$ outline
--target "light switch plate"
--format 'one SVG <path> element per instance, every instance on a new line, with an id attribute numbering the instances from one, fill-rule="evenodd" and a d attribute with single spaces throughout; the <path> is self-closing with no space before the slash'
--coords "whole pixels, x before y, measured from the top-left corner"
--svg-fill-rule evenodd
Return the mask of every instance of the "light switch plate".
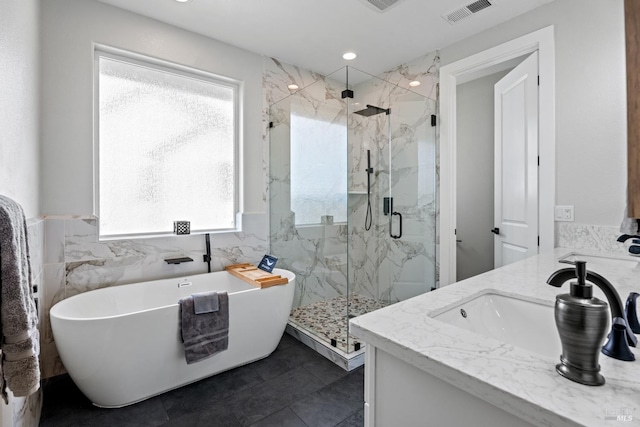
<path id="1" fill-rule="evenodd" d="M 555 206 L 555 213 L 554 217 L 555 221 L 566 222 L 574 222 L 574 205 L 564 205 L 562 206 Z"/>

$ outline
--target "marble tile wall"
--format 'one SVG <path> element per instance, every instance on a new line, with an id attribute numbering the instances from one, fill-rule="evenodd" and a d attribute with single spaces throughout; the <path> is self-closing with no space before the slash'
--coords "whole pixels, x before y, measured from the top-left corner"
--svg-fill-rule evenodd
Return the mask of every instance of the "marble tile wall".
<path id="1" fill-rule="evenodd" d="M 556 247 L 571 248 L 600 252 L 605 252 L 623 255 L 627 254 L 623 243 L 617 242 L 617 238 L 622 234 L 617 226 L 610 226 L 592 225 L 568 222 L 558 222 L 556 225 Z"/>
<path id="2" fill-rule="evenodd" d="M 47 217 L 44 222 L 44 292 L 41 296 L 43 311 L 41 329 L 43 378 L 47 378 L 66 372 L 58 355 L 48 315 L 50 308 L 56 303 L 68 297 L 94 289 L 165 278 L 177 277 L 207 272 L 207 265 L 201 260 L 205 250 L 204 235 L 172 236 L 131 240 L 98 241 L 96 218 L 62 217 Z M 246 262 L 257 264 L 268 250 L 266 235 L 266 216 L 262 214 L 244 214 L 242 218 L 243 232 L 234 233 L 212 234 L 211 239 L 212 259 L 211 266 L 213 271 L 221 270 L 224 266 L 235 263 Z M 183 256 L 191 257 L 194 261 L 177 265 L 168 265 L 163 259 Z"/>

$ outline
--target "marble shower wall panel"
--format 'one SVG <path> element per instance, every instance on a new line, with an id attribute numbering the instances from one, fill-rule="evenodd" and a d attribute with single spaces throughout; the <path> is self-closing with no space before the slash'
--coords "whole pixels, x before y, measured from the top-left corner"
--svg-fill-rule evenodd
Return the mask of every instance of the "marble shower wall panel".
<path id="1" fill-rule="evenodd" d="M 367 166 L 367 150 L 370 150 L 371 164 L 374 170 L 371 180 L 371 187 L 376 188 L 378 183 L 388 177 L 388 165 L 381 153 L 388 140 L 387 118 L 385 114 L 367 117 L 354 114 L 350 115 L 348 123 L 348 146 L 349 192 L 367 192 L 367 175 L 365 171 Z M 373 106 L 373 101 L 363 100 L 359 101 L 360 107 L 370 102 Z M 356 94 L 356 99 L 360 98 Z"/>
<path id="2" fill-rule="evenodd" d="M 269 200 L 271 233 L 282 234 L 289 234 L 296 218 L 291 216 L 291 180 L 290 137 L 291 133 L 290 124 L 290 100 L 284 100 L 270 108 L 272 125 L 270 132 L 269 152 L 267 158 L 271 159 L 269 180 Z"/>
<path id="3" fill-rule="evenodd" d="M 346 255 L 343 251 L 346 243 L 346 225 L 333 225 L 331 226 L 316 226 L 296 227 L 294 233 L 285 239 L 280 239 L 272 235 L 272 253 L 277 255 L 283 267 L 293 271 L 296 275 L 296 282 L 297 286 L 293 304 L 294 308 L 342 295 L 346 293 Z"/>
<path id="4" fill-rule="evenodd" d="M 264 57 L 264 64 L 263 88 L 267 110 L 269 106 L 274 104 L 285 98 L 296 91 L 301 90 L 324 78 L 323 75 L 286 63 L 274 58 Z M 295 83 L 299 89 L 289 89 L 288 86 Z"/>
<path id="5" fill-rule="evenodd" d="M 413 297 L 429 291 L 433 285 L 433 279 L 435 272 L 434 256 L 431 243 L 425 243 L 424 239 L 419 240 L 403 238 L 403 239 L 391 239 L 385 247 L 387 252 L 383 254 L 381 262 L 381 279 L 379 295 L 379 299 L 388 302 L 393 303 Z"/>
<path id="6" fill-rule="evenodd" d="M 380 229 L 374 224 L 370 230 L 366 230 L 361 226 L 354 226 L 350 227 L 349 238 L 349 294 L 354 293 L 377 299 L 378 291 L 379 275 L 377 259 L 380 247 L 376 244 L 381 240 L 376 235 Z M 364 215 L 364 208 L 354 213 L 354 215 Z"/>
<path id="7" fill-rule="evenodd" d="M 422 84 L 416 87 L 412 87 L 411 90 L 433 100 L 438 100 L 438 91 L 439 75 L 440 59 L 438 51 L 434 51 L 406 63 L 400 65 L 377 76 L 384 80 L 403 88 L 408 88 L 411 81 L 418 81 Z"/>
<path id="8" fill-rule="evenodd" d="M 288 85 L 295 84 L 301 89 L 314 83 L 324 77 L 322 75 L 288 64 L 282 62 L 274 58 L 263 57 L 263 106 L 262 117 L 264 125 L 262 134 L 263 146 L 263 173 L 265 186 L 263 192 L 263 199 L 267 205 L 268 212 L 269 178 L 270 159 L 269 154 L 269 129 L 268 125 L 270 118 L 269 107 L 300 89 L 288 89 Z"/>

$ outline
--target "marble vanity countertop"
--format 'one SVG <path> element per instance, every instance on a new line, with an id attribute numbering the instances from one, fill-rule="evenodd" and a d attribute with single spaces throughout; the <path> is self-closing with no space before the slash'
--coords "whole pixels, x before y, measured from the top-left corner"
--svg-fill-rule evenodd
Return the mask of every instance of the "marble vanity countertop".
<path id="1" fill-rule="evenodd" d="M 571 252 L 590 254 L 586 251 L 558 248 L 551 253 L 539 255 L 442 288 L 358 317 L 350 321 L 351 333 L 367 343 L 518 417 L 538 426 L 577 426 L 640 425 L 640 348 L 632 348 L 637 360 L 633 362 L 624 362 L 600 355 L 601 372 L 606 379 L 606 384 L 598 387 L 585 386 L 568 380 L 556 373 L 555 366 L 560 360 L 543 356 L 448 324 L 429 317 L 474 298 L 478 294 L 492 291 L 553 306 L 557 294 L 569 292 L 569 284 L 556 288 L 546 284 L 548 277 L 556 270 L 571 266 L 557 262 L 559 258 Z M 640 266 L 593 265 L 587 264 L 587 268 L 604 276 L 616 287 L 623 303 L 630 291 L 640 292 Z M 628 422 L 616 422 L 605 419 L 620 414 L 627 415 Z M 606 300 L 594 286 L 594 296 Z"/>

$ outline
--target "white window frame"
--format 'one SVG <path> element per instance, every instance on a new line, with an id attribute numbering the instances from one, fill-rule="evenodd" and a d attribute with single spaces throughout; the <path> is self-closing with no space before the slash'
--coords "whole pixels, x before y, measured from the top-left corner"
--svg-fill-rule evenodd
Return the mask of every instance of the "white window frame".
<path id="1" fill-rule="evenodd" d="M 98 220 L 98 239 L 102 241 L 170 236 L 175 234 L 171 231 L 158 233 L 152 232 L 145 233 L 141 232 L 128 234 L 112 235 L 103 236 L 100 230 L 100 183 L 99 150 L 100 145 L 99 124 L 99 58 L 103 57 L 183 77 L 201 80 L 233 88 L 234 118 L 234 177 L 234 227 L 222 229 L 191 229 L 191 234 L 215 233 L 215 234 L 241 231 L 241 199 L 242 195 L 241 132 L 241 104 L 242 82 L 237 80 L 215 74 L 202 70 L 105 45 L 93 43 L 93 88 L 94 98 L 93 102 L 94 132 L 93 152 L 94 164 L 93 184 L 94 188 L 94 215 Z"/>

